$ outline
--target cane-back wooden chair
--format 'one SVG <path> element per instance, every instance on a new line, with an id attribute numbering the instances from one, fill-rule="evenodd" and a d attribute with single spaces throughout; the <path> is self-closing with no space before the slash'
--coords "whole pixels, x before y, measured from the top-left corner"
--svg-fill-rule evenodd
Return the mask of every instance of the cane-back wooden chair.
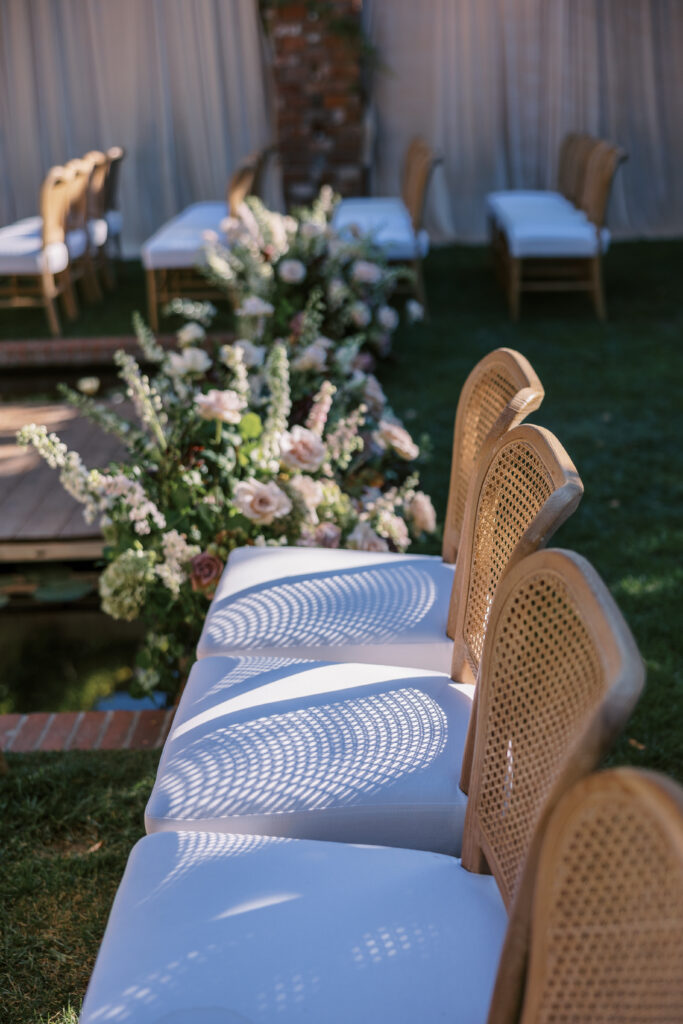
<path id="1" fill-rule="evenodd" d="M 526 881 L 535 875 L 545 820 L 568 788 L 593 768 L 627 718 L 642 688 L 643 668 L 634 644 L 606 588 L 583 558 L 559 551 L 534 554 L 506 575 L 495 599 L 483 668 L 482 715 L 478 724 L 475 784 L 468 809 L 463 862 L 417 850 L 318 842 L 265 835 L 169 830 L 146 837 L 136 845 L 120 886 L 83 1007 L 81 1024 L 93 1024 L 113 1011 L 149 1024 L 175 1012 L 211 1007 L 215 1018 L 317 1020 L 335 1024 L 352 1020 L 390 1020 L 396 1024 L 453 1019 L 475 1024 L 500 1024 L 491 1003 L 497 967 L 505 989 L 516 993 L 523 982 L 527 956 L 530 889 Z M 547 633 L 532 620 L 537 608 L 549 615 Z M 273 779 L 267 773 L 253 783 L 270 792 Z M 309 781 L 304 762 L 291 785 Z M 185 721 L 185 731 L 194 731 L 200 723 Z"/>
<path id="2" fill-rule="evenodd" d="M 125 149 L 120 146 L 114 146 L 107 149 L 106 154 L 108 161 L 108 166 L 104 192 L 104 215 L 108 228 L 108 236 L 119 260 L 122 254 L 121 249 L 122 219 L 121 212 L 119 208 L 119 189 L 121 164 L 126 154 Z"/>
<path id="3" fill-rule="evenodd" d="M 536 877 L 527 879 L 532 892 L 528 965 L 524 978 L 510 976 L 516 960 L 511 934 L 504 952 L 490 1017 L 492 1024 L 535 1024 L 558 1021 L 617 1021 L 621 1024 L 666 1024 L 683 1019 L 683 789 L 669 778 L 649 771 L 621 768 L 594 774 L 576 784 L 557 806 L 545 831 Z"/>
<path id="4" fill-rule="evenodd" d="M 93 168 L 91 163 L 80 158 L 72 158 L 66 166 L 72 172 L 67 220 L 67 240 L 72 239 L 72 243 L 75 247 L 72 252 L 72 273 L 75 280 L 80 281 L 84 296 L 89 302 L 100 301 L 103 297 L 97 274 L 88 227 L 88 199 Z"/>
<path id="5" fill-rule="evenodd" d="M 110 291 L 115 285 L 113 272 L 108 258 L 107 245 L 109 237 L 108 223 L 106 217 L 106 191 L 110 165 L 110 160 L 107 154 L 97 149 L 86 153 L 83 159 L 91 168 L 87 194 L 87 224 L 93 262 L 105 285 Z"/>
<path id="6" fill-rule="evenodd" d="M 73 291 L 70 260 L 67 242 L 67 220 L 72 174 L 68 167 L 54 166 L 47 174 L 42 184 L 40 194 L 40 218 L 34 226 L 36 218 L 0 229 L 0 308 L 43 306 L 52 336 L 60 335 L 60 324 L 55 301 L 60 295 L 68 318 L 74 318 L 78 312 Z"/>
<path id="7" fill-rule="evenodd" d="M 483 357 L 470 372 L 460 392 L 455 418 L 450 481 L 442 547 L 442 556 L 445 562 L 455 562 L 460 540 L 468 490 L 482 447 L 486 441 L 498 437 L 521 422 L 541 405 L 544 395 L 544 389 L 532 366 L 520 352 L 500 347 Z"/>

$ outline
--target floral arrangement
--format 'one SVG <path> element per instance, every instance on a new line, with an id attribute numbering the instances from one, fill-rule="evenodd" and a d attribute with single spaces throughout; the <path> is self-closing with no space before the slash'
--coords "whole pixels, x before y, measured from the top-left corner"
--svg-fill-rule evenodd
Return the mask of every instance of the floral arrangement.
<path id="1" fill-rule="evenodd" d="M 18 433 L 19 444 L 31 445 L 59 472 L 62 485 L 81 503 L 88 521 L 100 520 L 107 564 L 98 582 L 103 610 L 116 619 L 143 619 L 147 634 L 139 656 L 133 692 L 176 691 L 189 664 L 208 607 L 230 551 L 238 545 L 301 545 L 404 552 L 413 540 L 436 529 L 432 501 L 420 490 L 416 465 L 421 449 L 392 411 L 377 378 L 356 366 L 361 341 L 335 341 L 320 334 L 322 312 L 318 301 L 303 300 L 298 335 L 279 339 L 267 325 L 287 321 L 292 309 L 271 281 L 239 296 L 238 317 L 249 328 L 232 344 L 214 347 L 205 333 L 213 311 L 208 303 L 174 303 L 174 310 L 189 318 L 177 335 L 177 348 L 164 349 L 138 317 L 134 326 L 150 373 L 146 374 L 132 355 L 120 350 L 114 357 L 135 417 L 128 419 L 93 397 L 90 383 L 80 392 L 62 388 L 64 395 L 97 425 L 116 435 L 127 449 L 127 459 L 104 470 L 87 468 L 78 455 L 42 426 L 28 425 Z M 279 283 L 300 274 L 290 250 L 285 250 L 294 268 L 281 259 L 270 264 Z M 317 276 L 337 281 L 337 264 L 333 273 L 320 267 Z M 341 330 L 347 314 L 334 307 Z M 373 305 L 373 324 L 380 314 Z M 300 237 L 306 221 L 293 234 Z"/>

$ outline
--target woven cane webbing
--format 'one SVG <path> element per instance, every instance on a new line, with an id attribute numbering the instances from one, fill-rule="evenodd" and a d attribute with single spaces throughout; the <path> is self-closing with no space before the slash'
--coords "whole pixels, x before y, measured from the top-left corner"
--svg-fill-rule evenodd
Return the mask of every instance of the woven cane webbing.
<path id="1" fill-rule="evenodd" d="M 449 497 L 445 523 L 443 556 L 446 561 L 454 561 L 460 539 L 469 488 L 484 443 L 516 425 L 540 405 L 544 393 L 540 381 L 525 358 L 513 350 L 499 349 L 490 353 L 474 367 L 463 386 L 456 416 Z"/>
<path id="2" fill-rule="evenodd" d="M 577 1022 L 633 1024 L 670 1024 L 683 1018 L 683 792 L 670 781 L 628 768 L 598 774 L 582 782 L 558 807 L 550 823 L 540 863 L 532 923 L 530 962 L 522 1024 L 555 1024 Z"/>
<path id="3" fill-rule="evenodd" d="M 507 567 L 513 551 L 555 488 L 553 477 L 541 452 L 529 440 L 514 440 L 504 446 L 489 468 L 477 504 L 464 630 L 467 657 L 474 676 L 477 674 L 494 595 L 500 578 Z"/>
<path id="4" fill-rule="evenodd" d="M 557 571 L 543 570 L 530 577 L 509 597 L 496 623 L 488 676 L 489 682 L 485 713 L 488 721 L 477 800 L 480 827 L 495 857 L 497 878 L 508 907 L 513 900 L 528 849 L 541 812 L 576 736 L 598 706 L 605 692 L 605 675 L 599 654 L 575 600 Z"/>

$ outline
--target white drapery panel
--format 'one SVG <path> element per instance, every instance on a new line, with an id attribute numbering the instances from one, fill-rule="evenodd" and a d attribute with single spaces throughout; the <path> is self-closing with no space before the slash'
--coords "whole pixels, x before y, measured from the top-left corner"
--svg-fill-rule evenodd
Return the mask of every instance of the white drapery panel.
<path id="1" fill-rule="evenodd" d="M 559 145 L 567 131 L 586 131 L 620 144 L 630 156 L 617 173 L 608 220 L 618 237 L 683 235 L 683 2 L 679 0 L 419 0 L 364 0 L 365 26 L 387 70 L 375 73 L 373 95 L 379 121 L 373 188 L 376 193 L 398 193 L 400 160 L 412 136 L 422 134 L 445 158 L 433 181 L 427 207 L 427 226 L 435 238 L 479 241 L 485 237 L 485 194 L 496 188 L 546 188 L 555 186 Z"/>
<path id="2" fill-rule="evenodd" d="M 162 223 L 194 200 L 224 198 L 228 177 L 241 158 L 272 140 L 270 105 L 258 7 L 253 0 L 23 0 L 0 0 L 0 225 L 37 212 L 39 186 L 48 167 L 91 150 L 121 144 L 128 152 L 121 169 L 120 204 L 124 217 L 124 248 L 130 255 Z"/>

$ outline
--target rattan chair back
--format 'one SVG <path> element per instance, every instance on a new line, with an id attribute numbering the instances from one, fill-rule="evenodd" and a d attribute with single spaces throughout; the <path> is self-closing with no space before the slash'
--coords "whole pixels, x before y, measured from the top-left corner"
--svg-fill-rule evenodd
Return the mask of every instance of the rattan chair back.
<path id="1" fill-rule="evenodd" d="M 496 438 L 524 420 L 529 414 L 540 406 L 544 396 L 543 386 L 531 365 L 521 354 L 511 349 L 500 348 L 491 352 L 478 362 L 468 376 L 461 390 L 456 413 L 448 501 L 445 520 L 442 553 L 443 560 L 450 563 L 456 560 L 462 528 L 468 491 L 483 445 L 488 440 Z"/>
<path id="2" fill-rule="evenodd" d="M 409 212 L 414 229 L 418 230 L 421 226 L 427 189 L 432 172 L 440 160 L 424 139 L 417 137 L 412 140 L 408 147 L 404 160 L 402 172 L 401 194 L 403 201 Z"/>
<path id="3" fill-rule="evenodd" d="M 69 230 L 79 229 L 86 230 L 88 192 L 92 169 L 89 163 L 81 159 L 76 158 L 69 161 L 66 166 L 72 174 L 70 181 L 69 196 L 69 208 L 67 218 L 67 226 Z"/>
<path id="4" fill-rule="evenodd" d="M 126 155 L 124 147 L 119 146 L 113 146 L 108 149 L 106 153 L 108 161 L 108 166 L 104 189 L 104 211 L 114 210 L 118 208 L 118 198 L 121 164 Z"/>
<path id="5" fill-rule="evenodd" d="M 87 194 L 87 215 L 89 219 L 103 218 L 105 211 L 105 189 L 109 166 L 109 157 L 101 151 L 93 150 L 84 155 L 83 160 L 90 166 L 91 170 Z"/>
<path id="6" fill-rule="evenodd" d="M 252 191 L 258 168 L 258 154 L 254 154 L 246 159 L 234 172 L 229 181 L 227 191 L 227 203 L 229 215 L 236 217 L 240 206 Z"/>
<path id="7" fill-rule="evenodd" d="M 605 584 L 586 560 L 571 551 L 547 550 L 534 553 L 510 570 L 500 584 L 491 615 L 478 685 L 479 701 L 473 764 L 463 840 L 462 863 L 468 870 L 493 872 L 507 908 L 515 905 L 524 871 L 533 878 L 545 818 L 572 784 L 594 769 L 625 725 L 644 684 L 644 668 L 633 638 Z"/>
<path id="8" fill-rule="evenodd" d="M 558 191 L 567 198 L 570 199 L 574 185 L 572 172 L 573 162 L 573 155 L 580 137 L 580 133 L 568 133 L 564 137 L 560 146 L 558 161 L 557 186 Z"/>
<path id="9" fill-rule="evenodd" d="M 587 162 L 585 177 L 578 204 L 590 221 L 600 228 L 605 224 L 608 203 L 614 176 L 621 162 L 626 159 L 626 153 L 618 147 L 608 142 L 603 141 L 594 145 Z"/>
<path id="10" fill-rule="evenodd" d="M 74 174 L 73 170 L 62 166 L 54 166 L 48 172 L 41 186 L 40 199 L 40 209 L 42 220 L 42 236 L 44 245 L 65 241 L 71 193 L 71 184 Z"/>

